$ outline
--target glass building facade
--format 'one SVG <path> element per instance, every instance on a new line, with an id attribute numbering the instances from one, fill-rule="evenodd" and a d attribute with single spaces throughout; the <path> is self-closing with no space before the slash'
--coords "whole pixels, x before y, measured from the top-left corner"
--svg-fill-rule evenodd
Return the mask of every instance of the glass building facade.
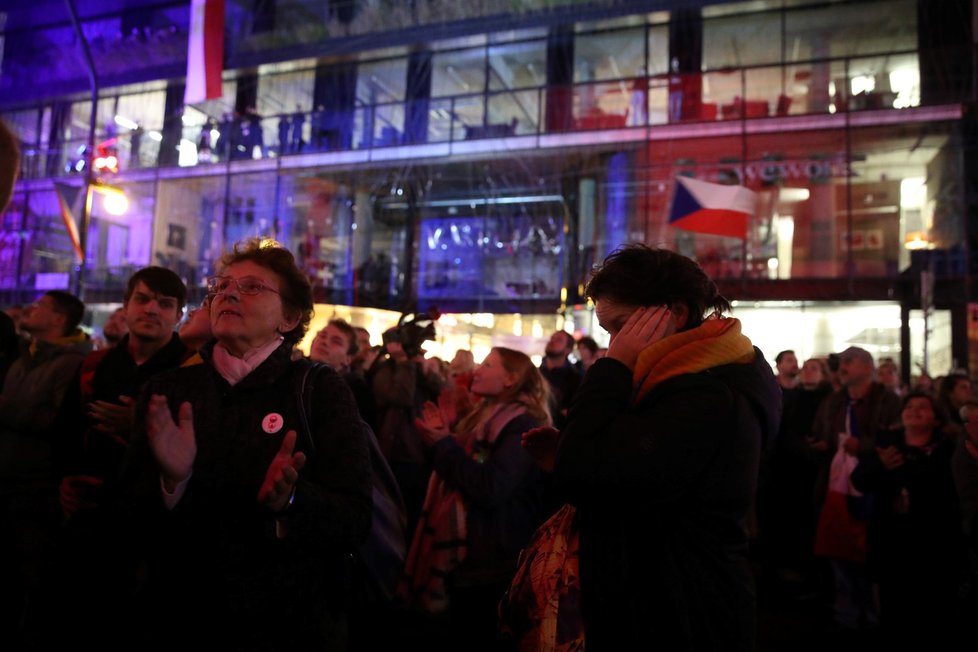
<path id="1" fill-rule="evenodd" d="M 464 315 L 557 315 L 544 326 L 594 330 L 580 293 L 590 267 L 615 247 L 633 239 L 674 249 L 695 258 L 746 311 L 754 302 L 787 301 L 816 310 L 871 301 L 894 306 L 898 326 L 880 346 L 911 356 L 911 311 L 921 309 L 920 270 L 938 278 L 931 307 L 947 311 L 949 363 L 965 364 L 970 239 L 967 141 L 974 129 L 964 107 L 974 96 L 974 70 L 944 63 L 972 53 L 970 26 L 953 23 L 949 8 L 971 4 L 894 0 L 650 3 L 608 2 L 482 3 L 476 8 L 442 2 L 404 3 L 376 1 L 325 3 L 227 3 L 223 97 L 184 107 L 182 100 L 189 2 L 120 2 L 115 10 L 82 9 L 82 25 L 104 80 L 96 109 L 96 141 L 118 156 L 121 170 L 110 178 L 131 201 L 126 216 L 113 217 L 95 200 L 88 229 L 84 293 L 109 300 L 134 268 L 155 263 L 176 269 L 198 293 L 224 249 L 246 236 L 274 237 L 296 253 L 324 305 L 397 311 L 431 307 Z M 14 301 L 51 285 L 70 286 L 78 261 L 62 222 L 58 188 L 79 188 L 92 107 L 82 57 L 51 57 L 78 48 L 70 24 L 12 12 L 5 17 L 0 65 L 0 113 L 23 143 L 22 174 L 0 238 L 0 293 Z M 758 194 L 758 208 L 744 240 L 680 231 L 667 220 L 678 176 L 747 186 Z M 504 327 L 472 326 L 472 337 L 518 336 L 523 327 L 509 320 Z M 831 351 L 825 337 L 812 339 L 811 354 Z"/>

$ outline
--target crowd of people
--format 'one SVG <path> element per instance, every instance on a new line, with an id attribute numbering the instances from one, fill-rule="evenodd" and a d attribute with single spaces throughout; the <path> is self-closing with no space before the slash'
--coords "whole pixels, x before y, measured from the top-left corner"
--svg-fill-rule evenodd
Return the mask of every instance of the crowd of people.
<path id="1" fill-rule="evenodd" d="M 942 644 L 955 639 L 961 618 L 975 607 L 975 583 L 978 558 L 978 407 L 968 374 L 959 370 L 933 380 L 923 372 L 910 387 L 902 383 L 896 362 L 886 357 L 877 362 L 867 350 L 853 346 L 837 354 L 806 360 L 801 367 L 793 350 L 779 352 L 775 361 L 785 406 L 777 438 L 763 456 L 757 501 L 756 540 L 763 579 L 778 592 L 779 599 L 802 600 L 821 595 L 827 598 L 829 617 L 834 630 L 879 637 L 888 644 Z"/>
<path id="2" fill-rule="evenodd" d="M 495 346 L 480 364 L 463 349 L 449 363 L 426 355 L 422 345 L 433 333 L 415 321 L 393 328 L 374 346 L 367 331 L 335 318 L 313 337 L 307 357 L 298 349 L 313 315 L 312 289 L 289 250 L 256 239 L 227 252 L 203 302 L 187 310 L 187 287 L 172 270 L 151 266 L 135 273 L 96 341 L 80 330 L 86 306 L 68 291 L 48 290 L 33 305 L 0 313 L 0 628 L 13 650 L 92 640 L 108 646 L 164 647 L 192 640 L 231 649 L 375 649 L 414 642 L 432 649 L 592 649 L 749 650 L 757 643 L 755 582 L 789 600 L 824 595 L 835 628 L 922 640 L 952 633 L 975 575 L 978 501 L 978 408 L 966 373 L 907 389 L 893 364 L 857 347 L 800 364 L 793 351 L 779 352 L 773 368 L 726 312 L 730 306 L 694 261 L 669 251 L 632 244 L 616 251 L 597 269 L 586 288 L 610 347 L 559 330 L 549 338 L 538 367 L 525 352 Z M 393 478 L 383 507 L 377 480 Z"/>

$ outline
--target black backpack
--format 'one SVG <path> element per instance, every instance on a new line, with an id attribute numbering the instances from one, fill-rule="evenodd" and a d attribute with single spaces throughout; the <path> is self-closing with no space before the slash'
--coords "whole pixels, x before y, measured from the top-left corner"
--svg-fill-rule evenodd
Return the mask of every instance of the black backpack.
<path id="1" fill-rule="evenodd" d="M 403 572 L 406 554 L 406 514 L 402 496 L 395 478 L 379 447 L 376 436 L 368 424 L 361 419 L 361 425 L 366 432 L 370 453 L 372 481 L 372 511 L 370 531 L 366 540 L 354 554 L 359 572 L 359 582 L 363 591 L 360 599 L 366 602 L 388 602 L 393 599 Z M 310 453 L 314 453 L 315 447 L 310 430 L 307 394 L 310 390 L 309 377 L 313 370 L 327 366 L 313 361 L 305 367 L 296 390 L 300 418 L 303 431 L 302 436 L 308 443 Z"/>

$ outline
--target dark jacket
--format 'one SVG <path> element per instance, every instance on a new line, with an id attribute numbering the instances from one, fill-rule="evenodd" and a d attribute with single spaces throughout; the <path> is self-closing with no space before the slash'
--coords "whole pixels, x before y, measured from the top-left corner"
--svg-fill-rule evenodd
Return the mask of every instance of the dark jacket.
<path id="1" fill-rule="evenodd" d="M 434 471 L 450 486 L 458 490 L 465 499 L 468 507 L 466 523 L 468 532 L 466 558 L 457 572 L 457 585 L 491 584 L 512 579 L 519 554 L 544 518 L 544 482 L 542 473 L 521 446 L 521 433 L 542 424 L 524 413 L 508 422 L 499 434 L 482 463 L 469 456 L 453 437 L 446 437 L 432 447 Z"/>
<path id="2" fill-rule="evenodd" d="M 829 395 L 821 404 L 816 415 L 812 435 L 816 440 L 826 442 L 826 450 L 815 453 L 814 458 L 818 468 L 815 489 L 815 499 L 820 508 L 827 491 L 831 461 L 837 450 L 838 433 L 845 431 L 846 413 L 850 397 L 844 388 Z M 880 383 L 873 382 L 867 395 L 859 400 L 864 404 L 856 413 L 866 415 L 857 426 L 860 453 L 869 453 L 874 451 L 878 434 L 892 429 L 900 424 L 901 412 L 901 401 L 899 397 Z"/>
<path id="3" fill-rule="evenodd" d="M 291 362 L 291 346 L 285 343 L 243 380 L 232 387 L 209 363 L 213 342 L 201 351 L 205 364 L 181 368 L 156 376 L 148 382 L 137 408 L 137 427 L 125 476 L 136 499 L 157 594 L 169 604 L 182 604 L 179 614 L 164 613 L 167 637 L 204 632 L 209 642 L 225 647 L 314 649 L 328 644 L 348 586 L 346 575 L 349 555 L 366 538 L 371 512 L 371 477 L 367 437 L 349 389 L 339 375 L 323 365 L 309 376 L 310 396 L 323 397 L 311 405 L 310 430 L 316 449 L 311 451 L 299 417 L 296 388 L 307 361 Z M 197 452 L 186 493 L 170 513 L 162 507 L 159 470 L 148 448 L 144 426 L 148 400 L 153 393 L 165 395 L 175 419 L 182 402 L 192 403 Z M 289 430 L 298 431 L 297 450 L 304 450 L 309 458 L 301 473 L 291 505 L 281 522 L 286 536 L 278 537 L 276 516 L 256 501 L 269 465 Z"/>
<path id="4" fill-rule="evenodd" d="M 892 576 L 904 573 L 911 564 L 937 566 L 953 561 L 950 566 L 957 569 L 964 568 L 963 540 L 957 494 L 950 465 L 956 443 L 936 434 L 933 445 L 924 449 L 906 445 L 904 430 L 880 432 L 876 443 L 879 448 L 895 447 L 903 453 L 905 463 L 894 469 L 886 469 L 876 449 L 859 454 L 859 463 L 851 474 L 852 483 L 858 490 L 872 495 L 867 545 L 867 560 L 875 572 Z M 941 542 L 939 551 L 934 548 L 935 541 Z"/>
<path id="5" fill-rule="evenodd" d="M 61 344 L 37 342 L 34 354 L 27 348 L 8 370 L 0 397 L 0 493 L 9 491 L 32 490 L 53 485 L 54 479 L 52 474 L 54 425 L 56 416 L 81 363 L 91 347 L 90 342 L 79 337 L 76 342 Z"/>
<path id="6" fill-rule="evenodd" d="M 632 371 L 614 359 L 600 359 L 589 369 L 573 403 L 558 449 L 554 476 L 557 488 L 579 510 L 582 595 L 588 649 L 749 650 L 753 647 L 754 591 L 746 557 L 748 536 L 746 520 L 754 495 L 762 441 L 776 434 L 780 417 L 781 393 L 770 367 L 758 350 L 753 364 L 732 364 L 666 379 L 633 406 Z"/>
<path id="7" fill-rule="evenodd" d="M 97 430 L 87 417 L 87 406 L 96 400 L 120 405 L 119 396 L 136 398 L 145 382 L 151 377 L 169 369 L 176 368 L 192 354 L 175 332 L 169 342 L 142 364 L 137 365 L 128 350 L 129 334 L 125 335 L 118 345 L 89 354 L 82 363 L 78 377 L 71 387 L 60 416 L 60 461 L 62 475 L 81 473 L 92 475 L 111 481 L 118 477 L 127 447 L 121 442 Z"/>

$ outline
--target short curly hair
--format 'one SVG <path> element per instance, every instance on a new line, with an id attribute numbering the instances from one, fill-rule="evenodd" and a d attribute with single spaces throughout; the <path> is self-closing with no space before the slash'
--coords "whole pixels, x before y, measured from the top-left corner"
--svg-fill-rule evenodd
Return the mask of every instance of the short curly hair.
<path id="1" fill-rule="evenodd" d="M 219 268 L 223 270 L 234 264 L 249 261 L 269 270 L 276 274 L 281 280 L 280 295 L 287 316 L 299 318 L 297 326 L 283 335 L 284 339 L 294 345 L 301 341 L 307 330 L 314 312 L 313 293 L 309 279 L 297 265 L 293 254 L 276 241 L 262 238 L 252 238 L 235 244 L 233 250 L 224 254 L 221 259 Z"/>

